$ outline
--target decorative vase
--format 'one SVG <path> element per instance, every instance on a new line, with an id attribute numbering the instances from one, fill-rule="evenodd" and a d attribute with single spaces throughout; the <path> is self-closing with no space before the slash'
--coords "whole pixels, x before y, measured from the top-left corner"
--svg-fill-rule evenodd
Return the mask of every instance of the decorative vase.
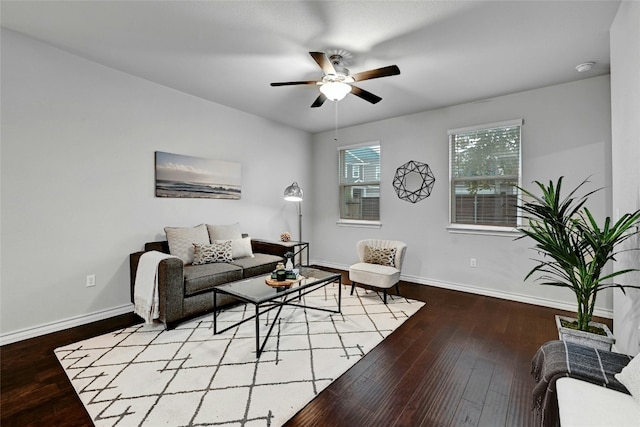
<path id="1" fill-rule="evenodd" d="M 577 320 L 574 318 L 556 315 L 555 318 L 559 336 L 559 339 L 567 342 L 571 342 L 603 350 L 611 351 L 612 346 L 615 342 L 615 338 L 606 324 L 592 321 L 589 324 L 603 329 L 607 335 L 605 336 L 588 332 L 565 327 L 562 326 L 561 321 L 573 322 Z"/>
<path id="2" fill-rule="evenodd" d="M 289 251 L 284 254 L 284 257 L 286 260 L 285 270 L 289 271 L 293 270 L 294 266 L 293 261 L 295 254 L 294 256 L 294 252 L 290 251 Z"/>

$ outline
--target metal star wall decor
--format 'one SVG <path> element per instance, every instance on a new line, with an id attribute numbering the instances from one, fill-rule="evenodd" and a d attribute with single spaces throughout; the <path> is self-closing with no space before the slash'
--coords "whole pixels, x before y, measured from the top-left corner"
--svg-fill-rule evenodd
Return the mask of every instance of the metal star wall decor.
<path id="1" fill-rule="evenodd" d="M 430 195 L 435 182 L 435 178 L 431 170 L 427 164 L 415 161 L 409 161 L 397 169 L 393 182 L 393 185 L 399 198 L 410 202 L 415 203 L 426 198 Z M 407 177 L 414 173 L 419 176 L 421 183 L 417 185 L 407 185 Z"/>

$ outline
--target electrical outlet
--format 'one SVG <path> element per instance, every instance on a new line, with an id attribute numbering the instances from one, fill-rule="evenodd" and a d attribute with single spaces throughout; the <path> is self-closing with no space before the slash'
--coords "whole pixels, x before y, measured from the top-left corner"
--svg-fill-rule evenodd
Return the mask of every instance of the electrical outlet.
<path id="1" fill-rule="evenodd" d="M 95 274 L 91 274 L 86 276 L 86 286 L 88 287 L 92 287 L 96 285 L 96 278 Z"/>
<path id="2" fill-rule="evenodd" d="M 477 263 L 476 258 L 470 258 L 470 266 L 471 268 L 475 268 L 477 267 Z"/>

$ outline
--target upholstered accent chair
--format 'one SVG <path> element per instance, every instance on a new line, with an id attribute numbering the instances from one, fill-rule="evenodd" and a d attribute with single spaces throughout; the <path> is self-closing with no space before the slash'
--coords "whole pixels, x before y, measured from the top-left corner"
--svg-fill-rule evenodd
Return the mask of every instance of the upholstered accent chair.
<path id="1" fill-rule="evenodd" d="M 381 288 L 384 292 L 384 303 L 387 304 L 387 290 L 395 286 L 397 295 L 399 291 L 398 283 L 400 279 L 401 270 L 407 246 L 405 242 L 399 241 L 375 239 L 365 239 L 357 242 L 356 246 L 359 262 L 354 264 L 349 267 L 349 278 L 352 283 L 351 294 L 353 294 L 356 284 L 368 285 L 372 287 Z"/>

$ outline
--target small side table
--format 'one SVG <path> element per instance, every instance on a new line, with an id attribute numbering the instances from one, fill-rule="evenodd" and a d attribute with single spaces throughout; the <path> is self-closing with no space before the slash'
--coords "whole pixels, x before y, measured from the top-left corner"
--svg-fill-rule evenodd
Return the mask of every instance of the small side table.
<path id="1" fill-rule="evenodd" d="M 259 239 L 252 239 L 252 246 L 255 251 L 273 254 L 283 256 L 287 252 L 294 252 L 293 261 L 296 266 L 309 266 L 309 243 L 305 242 L 293 241 L 285 242 L 273 240 Z M 303 253 L 306 249 L 306 264 L 303 264 Z M 296 256 L 299 260 L 299 263 L 296 263 Z"/>

